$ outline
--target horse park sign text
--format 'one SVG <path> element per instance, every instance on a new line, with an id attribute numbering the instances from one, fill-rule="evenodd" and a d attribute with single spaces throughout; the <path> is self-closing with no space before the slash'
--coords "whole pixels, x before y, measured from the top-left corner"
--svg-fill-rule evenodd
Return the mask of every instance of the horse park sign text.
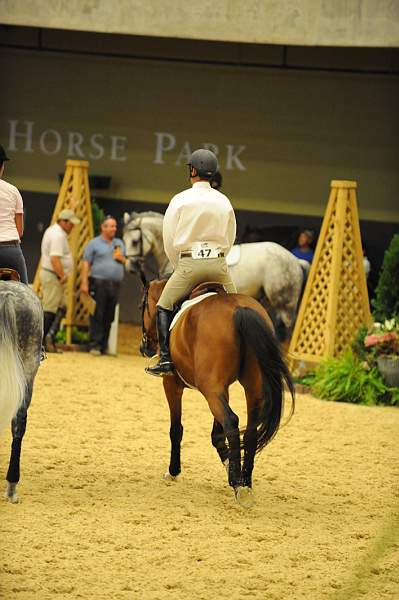
<path id="1" fill-rule="evenodd" d="M 7 149 L 11 152 L 33 153 L 37 151 L 47 156 L 64 155 L 69 158 L 96 160 L 107 158 L 112 161 L 127 161 L 127 136 L 114 134 L 94 133 L 87 135 L 79 131 L 62 131 L 51 127 L 39 130 L 35 125 L 35 121 L 27 120 L 21 121 L 11 118 L 8 122 L 8 144 Z M 191 154 L 198 146 L 210 149 L 218 156 L 222 167 L 226 170 L 234 170 L 245 171 L 242 155 L 246 147 L 245 145 L 224 144 L 222 151 L 219 145 L 212 142 L 204 142 L 194 145 L 188 141 L 178 144 L 176 136 L 169 132 L 154 132 L 155 144 L 152 163 L 158 165 L 173 164 L 177 166 L 186 164 Z"/>

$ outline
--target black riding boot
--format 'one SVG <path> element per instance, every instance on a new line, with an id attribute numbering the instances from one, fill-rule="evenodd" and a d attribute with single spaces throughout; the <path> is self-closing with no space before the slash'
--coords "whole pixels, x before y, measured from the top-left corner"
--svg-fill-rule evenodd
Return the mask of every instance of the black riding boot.
<path id="1" fill-rule="evenodd" d="M 49 350 L 49 344 L 51 343 L 53 347 L 53 351 L 55 352 L 57 351 L 56 346 L 56 335 L 59 329 L 61 322 L 64 317 L 66 313 L 66 309 L 67 308 L 63 307 L 58 309 L 52 322 L 45 339 L 45 344 L 48 352 Z"/>
<path id="2" fill-rule="evenodd" d="M 57 313 L 46 311 L 44 311 L 44 315 L 43 338 L 43 345 L 45 342 L 46 337 L 55 318 L 56 314 Z"/>
<path id="3" fill-rule="evenodd" d="M 153 367 L 146 368 L 147 373 L 157 376 L 169 375 L 173 374 L 173 363 L 172 363 L 169 351 L 169 329 L 173 314 L 172 311 L 167 310 L 157 306 L 157 326 L 158 338 L 160 349 L 160 358 L 158 364 Z"/>

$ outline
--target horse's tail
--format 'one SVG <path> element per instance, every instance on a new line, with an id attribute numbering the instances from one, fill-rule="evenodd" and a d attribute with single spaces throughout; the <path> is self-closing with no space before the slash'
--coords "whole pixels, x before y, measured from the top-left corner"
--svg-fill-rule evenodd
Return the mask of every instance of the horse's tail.
<path id="1" fill-rule="evenodd" d="M 282 357 L 278 342 L 273 333 L 262 316 L 252 308 L 246 307 L 238 307 L 235 312 L 234 317 L 235 328 L 240 337 L 243 356 L 243 369 L 248 358 L 249 350 L 254 353 L 261 371 L 263 387 L 263 404 L 259 407 L 257 429 L 257 441 L 256 452 L 260 452 L 272 439 L 278 430 L 282 416 L 284 403 L 284 381 L 292 397 L 291 417 L 294 409 L 295 397 L 294 387 L 290 373 Z"/>
<path id="2" fill-rule="evenodd" d="M 16 300 L 12 292 L 7 290 L 0 293 L 0 431 L 4 429 L 10 422 L 15 415 L 24 400 L 26 385 L 26 379 L 21 359 L 18 348 L 18 336 L 15 304 Z"/>

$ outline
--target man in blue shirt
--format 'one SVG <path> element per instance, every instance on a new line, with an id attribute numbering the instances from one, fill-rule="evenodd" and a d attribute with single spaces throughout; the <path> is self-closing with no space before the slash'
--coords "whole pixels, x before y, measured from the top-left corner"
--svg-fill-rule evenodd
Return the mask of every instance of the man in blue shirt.
<path id="1" fill-rule="evenodd" d="M 302 259 L 307 261 L 311 263 L 314 255 L 314 251 L 311 245 L 314 239 L 314 233 L 310 230 L 302 230 L 299 235 L 298 240 L 298 246 L 292 249 L 291 251 L 298 259 Z"/>
<path id="2" fill-rule="evenodd" d="M 96 356 L 106 353 L 111 325 L 114 318 L 116 306 L 119 298 L 120 284 L 124 275 L 124 266 L 126 262 L 124 244 L 122 240 L 116 237 L 117 223 L 115 218 L 108 215 L 101 224 L 101 234 L 90 241 L 84 250 L 81 274 L 81 292 L 92 296 L 96 302 L 95 314 L 90 317 L 90 353 Z"/>

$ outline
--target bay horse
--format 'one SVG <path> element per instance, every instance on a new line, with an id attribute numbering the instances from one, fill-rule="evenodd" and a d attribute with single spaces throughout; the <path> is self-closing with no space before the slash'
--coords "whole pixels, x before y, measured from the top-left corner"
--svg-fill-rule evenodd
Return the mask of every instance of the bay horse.
<path id="1" fill-rule="evenodd" d="M 17 486 L 20 479 L 20 461 L 22 441 L 26 429 L 27 413 L 31 399 L 34 379 L 40 363 L 42 354 L 43 318 L 43 313 L 40 300 L 28 285 L 14 281 L 2 281 L 0 268 L 0 434 L 11 421 L 12 441 L 11 454 L 6 478 L 7 486 L 5 498 L 14 503 L 18 501 Z"/>
<path id="2" fill-rule="evenodd" d="M 282 416 L 285 383 L 292 397 L 292 413 L 294 409 L 294 387 L 273 332 L 271 321 L 266 311 L 255 299 L 239 294 L 228 294 L 224 292 L 209 296 L 182 313 L 171 332 L 170 349 L 175 371 L 172 375 L 163 377 L 163 385 L 170 411 L 170 429 L 171 451 L 169 469 L 164 478 L 175 479 L 181 471 L 180 452 L 183 429 L 181 421 L 182 409 L 182 396 L 185 386 L 199 390 L 206 399 L 214 418 L 211 440 L 228 472 L 228 483 L 233 488 L 237 501 L 244 507 L 252 506 L 252 475 L 255 454 L 260 452 L 273 438 L 279 427 Z M 142 354 L 150 357 L 155 354 L 157 346 L 156 317 L 156 304 L 166 283 L 165 279 L 152 281 L 145 287 L 142 300 L 142 320 L 143 336 L 140 348 Z M 238 379 L 245 391 L 247 410 L 247 424 L 245 430 L 240 430 L 238 417 L 229 406 L 229 386 Z M 243 451 L 243 460 L 241 465 L 241 451 Z"/>

